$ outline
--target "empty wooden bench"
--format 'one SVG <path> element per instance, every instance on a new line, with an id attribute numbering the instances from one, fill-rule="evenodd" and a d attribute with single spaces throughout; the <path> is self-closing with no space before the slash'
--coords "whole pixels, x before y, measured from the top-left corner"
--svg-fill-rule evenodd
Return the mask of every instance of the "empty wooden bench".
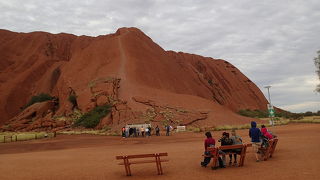
<path id="1" fill-rule="evenodd" d="M 162 175 L 163 173 L 161 162 L 167 162 L 170 160 L 162 159 L 159 157 L 168 156 L 168 153 L 156 153 L 154 154 L 144 154 L 132 155 L 120 156 L 116 156 L 116 159 L 119 160 L 123 160 L 123 162 L 120 162 L 119 165 L 124 165 L 126 173 L 127 176 L 131 176 L 131 172 L 130 165 L 135 164 L 154 163 L 156 164 L 158 175 Z M 139 159 L 141 160 L 136 160 Z"/>
<path id="2" fill-rule="evenodd" d="M 214 167 L 216 167 L 217 164 L 216 164 L 219 157 L 219 155 L 223 155 L 218 153 L 220 152 L 219 151 L 225 150 L 229 150 L 240 149 L 240 152 L 236 153 L 238 152 L 229 151 L 231 152 L 225 152 L 225 155 L 234 154 L 240 155 L 239 164 L 238 166 L 240 167 L 244 165 L 244 161 L 246 156 L 246 152 L 247 146 L 246 144 L 242 144 L 238 145 L 229 145 L 217 147 L 208 147 L 208 149 L 206 150 L 210 151 L 212 160 L 211 166 Z"/>

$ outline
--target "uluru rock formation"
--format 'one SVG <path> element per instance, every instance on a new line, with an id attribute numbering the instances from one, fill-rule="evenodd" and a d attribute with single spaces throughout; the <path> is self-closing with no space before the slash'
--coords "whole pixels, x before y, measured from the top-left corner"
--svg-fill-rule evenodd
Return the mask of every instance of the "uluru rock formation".
<path id="1" fill-rule="evenodd" d="M 67 100 L 71 92 L 76 95 L 78 108 L 82 112 L 87 112 L 97 106 L 108 104 L 112 105 L 112 111 L 109 115 L 102 119 L 98 127 L 107 126 L 117 128 L 129 123 L 143 123 L 147 121 L 153 123 L 160 124 L 164 122 L 175 124 L 206 126 L 213 126 L 225 124 L 240 124 L 247 123 L 253 119 L 238 115 L 237 112 L 242 109 L 266 109 L 267 101 L 257 86 L 238 70 L 235 66 L 224 60 L 204 57 L 197 55 L 164 50 L 141 31 L 136 28 L 119 28 L 116 33 L 97 37 L 79 36 L 68 34 L 52 34 L 44 32 L 18 33 L 0 29 L 0 125 L 6 126 L 7 130 L 22 130 L 53 129 L 63 128 L 73 123 L 62 118 L 74 115 L 72 104 Z M 37 103 L 23 110 L 23 108 L 31 97 L 41 93 L 45 93 L 57 97 L 59 101 L 58 107 L 54 108 L 51 103 Z"/>

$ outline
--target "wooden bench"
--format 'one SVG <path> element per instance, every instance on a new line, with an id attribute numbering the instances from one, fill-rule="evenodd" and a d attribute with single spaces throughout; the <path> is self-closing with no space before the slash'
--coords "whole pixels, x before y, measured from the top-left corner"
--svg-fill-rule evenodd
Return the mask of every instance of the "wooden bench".
<path id="1" fill-rule="evenodd" d="M 279 139 L 275 138 L 268 141 L 269 142 L 269 146 L 266 148 L 259 148 L 259 150 L 263 153 L 262 157 L 265 162 L 266 160 L 267 162 L 268 158 L 272 157 L 273 154 L 275 150 L 278 140 Z"/>
<path id="2" fill-rule="evenodd" d="M 219 155 L 223 155 L 221 154 L 219 154 L 219 150 L 230 150 L 239 149 L 242 151 L 238 152 L 240 153 L 231 151 L 229 152 L 225 152 L 225 155 L 234 154 L 240 155 L 239 165 L 238 166 L 240 167 L 244 165 L 244 161 L 246 156 L 246 152 L 247 146 L 246 144 L 242 144 L 238 145 L 229 145 L 217 147 L 208 147 L 207 150 L 210 151 L 212 160 L 212 167 L 216 167 L 216 164 L 219 157 Z"/>
<path id="3" fill-rule="evenodd" d="M 164 156 L 168 156 L 168 153 L 156 153 L 154 154 L 146 154 L 132 155 L 120 156 L 116 156 L 116 159 L 119 160 L 123 160 L 123 162 L 120 162 L 119 165 L 124 165 L 125 167 L 126 174 L 127 176 L 131 176 L 131 172 L 130 165 L 133 164 L 138 164 L 151 163 L 155 163 L 157 168 L 158 175 L 162 175 L 163 173 L 161 162 L 167 162 L 170 160 L 160 159 L 160 157 Z M 144 160 L 131 160 L 134 159 L 141 159 L 144 158 Z"/>

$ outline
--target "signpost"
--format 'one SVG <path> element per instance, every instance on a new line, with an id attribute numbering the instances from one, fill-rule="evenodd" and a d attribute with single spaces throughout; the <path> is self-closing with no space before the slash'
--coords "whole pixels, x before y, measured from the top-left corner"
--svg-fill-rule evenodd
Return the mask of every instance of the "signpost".
<path id="1" fill-rule="evenodd" d="M 270 119 L 269 123 L 270 125 L 274 125 L 273 118 L 274 116 L 275 118 L 275 111 L 272 105 L 271 104 L 267 104 L 268 112 Z"/>
<path id="2" fill-rule="evenodd" d="M 267 87 L 268 92 L 269 104 L 267 104 L 269 115 L 270 119 L 269 124 L 273 126 L 274 124 L 273 117 L 275 116 L 275 112 L 271 102 L 270 94 L 269 89 L 271 88 L 270 84 L 269 86 L 265 86 L 266 89 Z"/>

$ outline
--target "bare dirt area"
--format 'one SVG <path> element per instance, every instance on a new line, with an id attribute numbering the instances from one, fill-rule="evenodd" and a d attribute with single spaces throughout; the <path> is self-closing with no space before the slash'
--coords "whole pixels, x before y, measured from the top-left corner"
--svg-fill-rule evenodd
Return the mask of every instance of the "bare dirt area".
<path id="1" fill-rule="evenodd" d="M 164 136 L 147 138 L 130 138 L 84 135 L 59 135 L 55 138 L 21 142 L 7 143 L 0 144 L 0 180 L 37 179 L 139 179 L 269 179 L 303 179 L 307 180 L 320 178 L 320 146 L 319 142 L 320 134 L 320 124 L 292 124 L 290 125 L 273 127 L 268 128 L 279 136 L 279 141 L 273 157 L 267 161 L 261 162 L 255 162 L 251 147 L 249 148 L 245 162 L 244 167 L 228 167 L 224 169 L 212 170 L 209 168 L 200 167 L 201 155 L 203 152 L 203 143 L 204 137 L 203 133 L 176 133 L 168 137 Z M 157 152 L 168 152 L 169 156 L 169 162 L 163 163 L 164 175 L 157 175 L 155 164 L 143 164 L 131 165 L 132 177 L 126 177 L 124 167 L 119 165 L 114 156 L 118 155 L 155 153 Z M 249 142 L 248 130 L 239 130 L 238 134 L 242 136 L 245 142 Z M 222 132 L 214 132 L 213 135 L 215 139 L 219 138 Z"/>

